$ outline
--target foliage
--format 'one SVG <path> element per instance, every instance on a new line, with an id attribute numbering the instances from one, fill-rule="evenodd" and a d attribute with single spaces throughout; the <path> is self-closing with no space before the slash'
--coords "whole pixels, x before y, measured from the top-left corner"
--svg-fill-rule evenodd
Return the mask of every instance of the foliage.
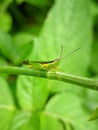
<path id="1" fill-rule="evenodd" d="M 60 53 L 60 49 L 63 44 L 64 47 L 63 56 L 80 47 L 80 50 L 65 60 L 62 60 L 59 68 L 65 72 L 76 75 L 85 76 L 93 78 L 98 79 L 98 13 L 98 2 L 93 0 L 72 0 L 74 1 L 66 0 L 25 0 L 1 0 L 0 3 L 0 66 L 14 66 L 23 67 L 22 62 L 27 59 L 32 60 L 46 60 L 46 61 L 59 57 Z M 83 88 L 75 87 L 71 84 L 56 81 L 52 81 L 45 79 L 37 78 L 29 76 L 16 76 L 8 74 L 0 74 L 0 130 L 40 130 L 78 130 L 97 130 L 98 126 L 97 120 L 98 116 L 98 108 L 91 117 L 92 112 L 98 105 L 98 92 L 91 90 Z M 89 119 L 94 121 L 92 122 L 88 121 Z"/>

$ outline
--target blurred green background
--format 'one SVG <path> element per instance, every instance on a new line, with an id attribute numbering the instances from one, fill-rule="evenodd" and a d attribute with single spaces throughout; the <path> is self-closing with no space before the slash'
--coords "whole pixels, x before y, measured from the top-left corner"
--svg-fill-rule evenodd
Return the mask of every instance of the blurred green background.
<path id="1" fill-rule="evenodd" d="M 98 79 L 98 0 L 75 0 L 71 1 L 67 0 L 6 0 L 0 0 L 0 66 L 12 66 L 25 67 L 22 63 L 25 59 L 34 60 L 52 60 L 60 56 L 60 49 L 62 45 L 64 46 L 63 55 L 64 56 L 80 46 L 80 50 L 73 55 L 62 61 L 59 68 L 66 73 Z M 29 76 L 19 76 L 8 74 L 0 73 L 0 130 L 93 130 L 91 129 L 98 130 L 98 119 L 90 122 L 88 120 L 92 114 L 96 107 L 98 107 L 98 92 L 80 87 L 71 84 L 45 79 L 37 78 Z"/>

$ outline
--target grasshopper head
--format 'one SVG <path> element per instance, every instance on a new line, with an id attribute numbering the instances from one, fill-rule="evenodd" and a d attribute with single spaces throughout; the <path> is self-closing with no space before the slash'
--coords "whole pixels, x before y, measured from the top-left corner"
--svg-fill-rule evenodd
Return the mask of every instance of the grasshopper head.
<path id="1" fill-rule="evenodd" d="M 23 61 L 23 63 L 24 64 L 28 65 L 30 63 L 28 62 L 30 61 L 27 60 Z"/>
<path id="2" fill-rule="evenodd" d="M 60 63 L 60 58 L 56 58 L 55 60 L 54 58 L 54 63 L 53 64 L 54 68 L 58 68 L 57 67 Z"/>
<path id="3" fill-rule="evenodd" d="M 60 58 L 57 58 L 53 61 L 55 62 L 59 62 L 60 60 Z"/>
<path id="4" fill-rule="evenodd" d="M 60 62 L 60 58 L 56 58 L 54 61 L 55 64 L 59 65 Z"/>

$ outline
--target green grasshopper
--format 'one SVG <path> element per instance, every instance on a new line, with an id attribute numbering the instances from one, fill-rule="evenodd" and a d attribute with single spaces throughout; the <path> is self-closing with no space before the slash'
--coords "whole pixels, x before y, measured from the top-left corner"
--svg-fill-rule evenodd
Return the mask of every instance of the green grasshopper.
<path id="1" fill-rule="evenodd" d="M 27 61 L 29 60 L 23 61 L 24 64 L 29 65 L 30 68 L 32 68 L 40 70 L 47 70 L 45 71 L 52 70 L 56 70 L 61 61 L 62 60 L 76 52 L 76 51 L 80 49 L 80 48 L 77 49 L 68 54 L 64 57 L 62 58 L 63 45 L 61 48 L 61 52 L 60 57 L 50 61 Z"/>

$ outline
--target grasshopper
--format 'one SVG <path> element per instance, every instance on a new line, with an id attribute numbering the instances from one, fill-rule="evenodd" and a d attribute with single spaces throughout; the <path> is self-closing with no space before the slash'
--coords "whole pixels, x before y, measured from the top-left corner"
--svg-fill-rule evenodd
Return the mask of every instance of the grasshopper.
<path id="1" fill-rule="evenodd" d="M 23 64 L 29 65 L 30 68 L 32 68 L 40 70 L 47 70 L 45 71 L 52 70 L 56 70 L 61 61 L 62 60 L 71 55 L 80 49 L 81 48 L 78 48 L 68 54 L 62 58 L 63 45 L 61 48 L 61 52 L 60 57 L 50 61 L 27 61 L 29 60 L 23 61 Z"/>

